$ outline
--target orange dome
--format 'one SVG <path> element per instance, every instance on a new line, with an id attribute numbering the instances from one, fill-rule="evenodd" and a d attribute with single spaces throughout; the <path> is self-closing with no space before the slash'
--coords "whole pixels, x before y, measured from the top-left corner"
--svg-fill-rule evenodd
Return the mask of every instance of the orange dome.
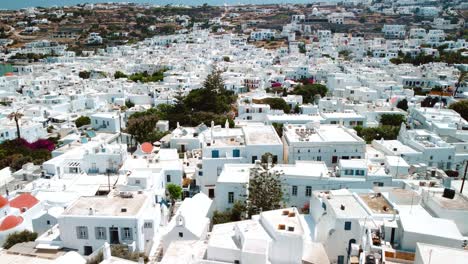
<path id="1" fill-rule="evenodd" d="M 14 73 L 12 72 L 8 72 L 3 75 L 7 76 L 14 76 Z"/>
<path id="2" fill-rule="evenodd" d="M 29 209 L 35 206 L 39 201 L 32 195 L 28 193 L 24 193 L 22 194 L 21 194 L 10 201 L 10 206 L 14 208 L 23 209 L 23 208 L 28 209 Z"/>
<path id="3" fill-rule="evenodd" d="M 148 153 L 148 154 L 152 152 L 153 148 L 153 145 L 150 143 L 148 142 L 146 142 L 141 145 L 141 149 L 144 153 Z"/>
<path id="4" fill-rule="evenodd" d="M 0 208 L 4 208 L 3 207 L 9 204 L 9 202 L 6 198 L 1 195 L 0 196 Z"/>
<path id="5" fill-rule="evenodd" d="M 19 216 L 10 215 L 5 218 L 0 225 L 0 231 L 5 231 L 13 228 L 19 225 L 23 222 L 23 218 Z"/>

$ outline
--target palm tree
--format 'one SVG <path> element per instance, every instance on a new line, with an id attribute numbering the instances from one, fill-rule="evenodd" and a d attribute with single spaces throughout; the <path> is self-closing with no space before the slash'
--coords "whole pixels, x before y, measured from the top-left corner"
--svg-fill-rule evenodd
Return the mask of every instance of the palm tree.
<path id="1" fill-rule="evenodd" d="M 10 120 L 14 120 L 16 124 L 17 132 L 17 138 L 19 139 L 21 138 L 20 133 L 19 120 L 22 118 L 23 114 L 18 111 L 16 111 L 9 114 L 8 117 Z"/>
<path id="2" fill-rule="evenodd" d="M 467 77 L 468 73 L 468 71 L 461 71 L 458 79 L 456 84 L 455 85 L 455 90 L 453 94 L 453 97 L 457 97 L 457 93 L 459 88 L 464 81 L 465 77 Z"/>

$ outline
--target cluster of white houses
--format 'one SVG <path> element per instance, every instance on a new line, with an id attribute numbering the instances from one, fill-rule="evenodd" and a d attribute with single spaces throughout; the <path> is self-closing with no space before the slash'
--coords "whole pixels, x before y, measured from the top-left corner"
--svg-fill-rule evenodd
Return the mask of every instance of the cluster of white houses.
<path id="1" fill-rule="evenodd" d="M 87 53 L 89 57 L 76 57 L 64 48 L 45 41 L 28 45 L 25 50 L 36 53 L 53 52 L 63 56 L 37 64 L 14 66 L 14 71 L 0 78 L 0 143 L 17 137 L 16 123 L 7 117 L 13 110 L 24 114 L 19 122 L 20 136 L 29 142 L 60 134 L 59 146 L 52 153 L 52 158 L 42 164 L 27 164 L 14 173 L 8 168 L 0 170 L 0 243 L 4 242 L 12 232 L 27 230 L 38 232 L 38 239 L 27 245 L 15 246 L 6 253 L 0 252 L 0 263 L 4 259 L 16 263 L 34 256 L 43 263 L 82 263 L 104 252 L 104 263 L 133 263 L 110 256 L 109 245 L 122 244 L 132 252 L 144 253 L 157 263 L 360 263 L 464 263 L 468 255 L 468 191 L 461 192 L 463 174 L 468 163 L 468 123 L 461 115 L 446 107 L 459 99 L 442 94 L 434 107 L 420 107 L 425 96 L 416 96 L 411 86 L 430 91 L 434 86 L 454 93 L 460 69 L 439 62 L 415 67 L 408 64 L 395 65 L 388 61 L 402 51 L 415 55 L 432 49 L 421 49 L 421 44 L 447 45 L 447 49 L 456 50 L 466 47 L 464 40 L 444 41 L 444 31 L 410 29 L 406 39 L 406 26 L 390 25 L 383 28 L 384 38 L 365 39 L 324 30 L 310 31 L 303 24 L 309 17 L 294 16 L 291 24 L 285 25 L 282 35 L 301 30 L 318 40 L 304 46 L 305 52 L 299 52 L 299 43 L 289 38 L 289 47 L 269 50 L 249 44 L 247 35 L 212 34 L 205 30 L 194 30 L 189 33 L 155 37 L 130 46 L 110 47 Z M 135 142 L 124 130 L 130 115 L 163 104 L 174 104 L 179 96 L 199 88 L 214 65 L 221 69 L 226 88 L 237 93 L 235 126 L 204 124 L 194 127 L 177 126 L 171 130 L 167 120 L 160 120 L 154 129 L 169 133 L 159 142 L 137 142 L 137 150 L 130 154 L 127 147 Z M 215 211 L 224 212 L 249 199 L 248 184 L 254 173 L 273 173 L 281 178 L 285 209 L 261 212 L 247 220 L 215 225 L 210 221 Z M 408 122 L 401 124 L 397 139 L 387 140 L 381 136 L 368 143 L 358 135 L 354 127 L 379 127 L 382 115 L 403 115 Z M 138 83 L 112 77 L 117 70 L 129 74 L 143 72 L 153 73 L 165 69 L 163 81 L 153 83 Z M 286 93 L 294 91 L 300 80 L 327 85 L 328 93 L 323 97 L 316 95 L 311 98 Z M 172 206 L 166 190 L 168 183 L 183 187 L 183 199 Z M 286 112 L 265 103 L 267 98 L 283 99 L 292 111 Z M 251 32 L 250 40 L 263 40 L 278 37 L 273 31 Z M 74 122 L 81 116 L 90 117 L 90 125 L 78 129 Z M 458 97 L 468 96 L 468 86 L 463 82 L 455 92 Z M 358 60 L 343 61 L 338 54 L 346 49 Z M 341 24 L 348 14 L 325 16 L 334 23 Z M 407 111 L 395 107 L 402 100 L 409 102 Z M 41 256 L 42 251 L 54 252 L 56 258 Z M 78 77 L 81 71 L 89 71 L 88 79 Z M 28 249 L 28 254 L 8 254 L 19 251 Z M 123 111 L 126 102 L 131 102 L 134 106 Z M 80 254 L 60 254 L 71 249 Z M 316 9 L 312 17 L 320 17 L 320 12 Z"/>

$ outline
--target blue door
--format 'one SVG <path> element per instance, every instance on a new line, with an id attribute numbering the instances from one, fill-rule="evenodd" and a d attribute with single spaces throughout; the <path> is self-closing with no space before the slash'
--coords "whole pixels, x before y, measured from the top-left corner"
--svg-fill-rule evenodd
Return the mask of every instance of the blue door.
<path id="1" fill-rule="evenodd" d="M 212 158 L 219 158 L 219 150 L 212 150 Z"/>

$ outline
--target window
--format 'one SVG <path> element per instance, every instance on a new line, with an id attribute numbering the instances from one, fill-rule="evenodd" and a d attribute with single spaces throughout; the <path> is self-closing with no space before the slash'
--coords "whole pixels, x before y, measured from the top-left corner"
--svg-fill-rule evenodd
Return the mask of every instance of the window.
<path id="1" fill-rule="evenodd" d="M 355 173 L 355 175 L 360 176 L 364 176 L 365 175 L 365 171 L 363 170 L 356 170 Z"/>
<path id="2" fill-rule="evenodd" d="M 166 175 L 166 182 L 171 182 L 171 175 Z"/>
<path id="3" fill-rule="evenodd" d="M 317 156 L 317 161 L 321 161 L 321 159 L 322 161 L 321 156 Z"/>
<path id="4" fill-rule="evenodd" d="M 255 163 L 256 159 L 257 161 L 257 156 L 252 156 L 252 163 Z"/>
<path id="5" fill-rule="evenodd" d="M 351 222 L 350 221 L 346 221 L 344 226 L 344 230 L 351 230 Z"/>
<path id="6" fill-rule="evenodd" d="M 101 240 L 105 240 L 106 238 L 106 231 L 105 227 L 96 227 L 95 230 L 95 235 L 96 239 Z"/>
<path id="7" fill-rule="evenodd" d="M 305 193 L 306 197 L 310 197 L 312 192 L 312 187 L 310 186 L 306 186 L 306 192 Z"/>
<path id="8" fill-rule="evenodd" d="M 339 255 L 338 257 L 337 264 L 344 264 L 344 256 L 343 255 Z"/>
<path id="9" fill-rule="evenodd" d="M 183 232 L 179 232 L 178 234 L 180 238 L 183 238 Z"/>
<path id="10" fill-rule="evenodd" d="M 278 156 L 277 155 L 273 155 L 272 163 L 273 162 L 275 164 L 277 164 L 278 160 Z"/>
<path id="11" fill-rule="evenodd" d="M 292 196 L 297 196 L 298 187 L 296 186 L 292 186 Z"/>
<path id="12" fill-rule="evenodd" d="M 152 222 L 145 222 L 144 224 L 144 228 L 152 228 Z"/>
<path id="13" fill-rule="evenodd" d="M 452 157 L 450 156 L 448 156 L 448 160 L 451 160 Z"/>
<path id="14" fill-rule="evenodd" d="M 344 172 L 345 175 L 354 175 L 354 171 L 351 169 L 346 169 Z"/>
<path id="15" fill-rule="evenodd" d="M 122 228 L 122 240 L 130 240 L 134 239 L 132 237 L 132 228 L 124 227 L 126 228 Z"/>
<path id="16" fill-rule="evenodd" d="M 212 158 L 219 158 L 219 150 L 212 150 Z"/>
<path id="17" fill-rule="evenodd" d="M 77 229 L 77 238 L 80 239 L 88 239 L 88 230 L 86 226 L 78 226 Z"/>
<path id="18" fill-rule="evenodd" d="M 142 182 L 139 180 L 135 180 L 135 184 L 139 184 L 138 185 Z"/>
<path id="19" fill-rule="evenodd" d="M 234 192 L 228 192 L 228 203 L 230 204 L 234 203 Z"/>
<path id="20" fill-rule="evenodd" d="M 325 203 L 323 202 L 322 201 L 322 206 L 323 210 L 325 210 L 326 212 L 327 207 Z"/>
<path id="21" fill-rule="evenodd" d="M 233 152 L 233 157 L 240 157 L 240 150 L 238 149 L 234 149 Z"/>
<path id="22" fill-rule="evenodd" d="M 50 220 L 47 220 L 46 223 L 48 225 L 50 225 Z"/>

